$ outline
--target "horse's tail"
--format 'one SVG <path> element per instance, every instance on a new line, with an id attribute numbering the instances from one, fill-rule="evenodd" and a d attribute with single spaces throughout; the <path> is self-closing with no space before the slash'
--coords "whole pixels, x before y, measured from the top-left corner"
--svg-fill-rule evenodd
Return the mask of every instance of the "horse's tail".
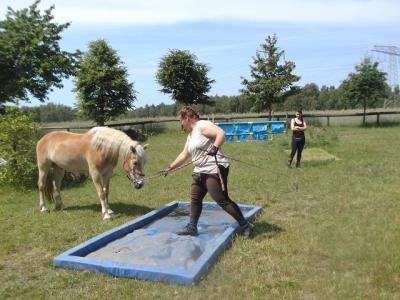
<path id="1" fill-rule="evenodd" d="M 45 184 L 44 189 L 44 194 L 48 202 L 54 203 L 55 201 L 53 191 L 54 193 L 54 187 L 53 183 L 54 179 L 53 171 L 51 170 L 49 170 Z"/>

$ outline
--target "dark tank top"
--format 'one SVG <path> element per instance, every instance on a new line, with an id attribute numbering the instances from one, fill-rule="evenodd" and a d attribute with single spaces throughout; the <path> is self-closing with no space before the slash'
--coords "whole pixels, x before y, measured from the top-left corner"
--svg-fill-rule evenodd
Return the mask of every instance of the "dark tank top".
<path id="1" fill-rule="evenodd" d="M 293 138 L 299 139 L 304 138 L 305 138 L 304 132 L 302 131 L 293 131 Z M 302 121 L 301 123 L 297 123 L 295 119 L 294 121 L 294 125 L 300 127 L 304 127 L 304 122 Z"/>

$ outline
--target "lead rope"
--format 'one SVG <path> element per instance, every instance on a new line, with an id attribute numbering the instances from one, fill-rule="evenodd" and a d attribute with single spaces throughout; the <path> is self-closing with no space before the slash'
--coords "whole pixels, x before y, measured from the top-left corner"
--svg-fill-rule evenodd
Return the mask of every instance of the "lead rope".
<path id="1" fill-rule="evenodd" d="M 148 180 L 156 178 L 163 176 L 165 176 L 169 174 L 184 168 L 194 163 L 194 161 L 190 161 L 179 167 L 169 170 L 166 175 L 160 172 L 158 174 L 148 177 L 146 177 L 142 180 Z M 217 171 L 221 186 L 223 192 L 224 190 L 225 192 L 225 186 L 222 175 L 220 171 L 218 161 L 216 156 L 214 156 L 217 168 Z M 200 156 L 197 160 L 201 158 Z"/>
<path id="2" fill-rule="evenodd" d="M 229 159 L 233 161 L 236 161 L 249 166 L 260 169 L 264 169 L 262 167 L 245 162 L 238 159 L 233 158 L 229 156 L 224 155 L 220 153 L 218 154 L 219 156 Z M 193 161 L 190 161 L 181 166 L 174 169 L 168 170 L 167 175 L 174 172 L 184 168 L 192 164 L 199 159 L 203 157 L 204 156 L 200 156 L 197 160 Z M 218 161 L 216 155 L 215 157 L 215 161 L 216 161 L 218 177 L 219 177 L 221 185 L 223 191 L 225 191 L 225 187 L 220 170 L 218 167 Z M 163 176 L 167 176 L 159 171 L 156 175 L 151 176 L 143 178 L 143 180 L 147 180 L 157 178 Z M 199 149 L 207 153 L 208 151 L 204 149 Z"/>
<path id="3" fill-rule="evenodd" d="M 155 175 L 149 177 L 145 177 L 144 180 L 147 180 L 157 178 L 163 176 L 167 176 L 169 174 L 184 168 L 192 164 L 198 160 L 204 157 L 206 155 L 202 155 L 204 156 L 201 156 L 195 160 L 192 160 L 188 162 L 183 165 L 170 170 L 164 174 L 163 172 L 159 172 Z"/>
<path id="4" fill-rule="evenodd" d="M 169 174 L 184 168 L 192 164 L 193 162 L 194 161 L 189 161 L 183 165 L 176 168 L 172 169 L 167 172 L 167 174 L 163 174 L 162 172 L 159 172 L 155 175 L 149 177 L 145 177 L 144 180 L 147 180 L 157 178 L 163 176 L 167 176 Z"/>

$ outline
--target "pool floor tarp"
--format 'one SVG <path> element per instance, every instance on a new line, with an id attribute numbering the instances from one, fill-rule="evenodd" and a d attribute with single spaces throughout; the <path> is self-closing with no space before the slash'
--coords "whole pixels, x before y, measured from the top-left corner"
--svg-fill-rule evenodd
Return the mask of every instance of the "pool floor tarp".
<path id="1" fill-rule="evenodd" d="M 175 233 L 188 222 L 190 203 L 183 201 L 174 201 L 161 208 L 150 212 L 132 221 L 97 236 L 65 252 L 54 258 L 53 263 L 57 267 L 92 270 L 111 274 L 118 277 L 129 277 L 150 280 L 158 280 L 180 284 L 192 284 L 199 280 L 228 245 L 239 226 L 237 222 L 214 202 L 203 202 L 203 209 L 198 226 L 198 236 L 180 236 Z M 246 219 L 251 220 L 261 211 L 261 207 L 248 205 L 239 205 Z"/>

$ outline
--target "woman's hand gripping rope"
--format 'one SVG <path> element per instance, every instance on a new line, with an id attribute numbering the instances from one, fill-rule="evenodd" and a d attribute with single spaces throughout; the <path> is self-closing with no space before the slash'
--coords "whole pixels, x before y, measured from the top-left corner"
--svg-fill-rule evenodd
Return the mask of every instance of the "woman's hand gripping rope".
<path id="1" fill-rule="evenodd" d="M 166 177 L 169 174 L 185 167 L 193 163 L 193 161 L 189 161 L 183 165 L 172 169 L 173 168 L 169 167 L 159 170 L 156 176 L 162 176 Z"/>
<path id="2" fill-rule="evenodd" d="M 205 155 L 199 157 L 195 160 L 190 161 L 178 167 L 174 168 L 169 167 L 162 169 L 156 173 L 158 174 L 154 176 L 152 176 L 152 178 L 155 177 L 163 176 L 165 177 L 169 174 L 173 172 L 177 171 L 183 168 L 187 167 L 187 166 L 192 164 L 198 160 L 202 159 Z"/>
<path id="3" fill-rule="evenodd" d="M 158 173 L 163 176 L 165 177 L 170 173 L 172 169 L 171 167 L 166 167 L 168 168 L 161 169 Z"/>
<path id="4" fill-rule="evenodd" d="M 216 157 L 216 156 L 218 152 L 219 148 L 214 145 L 212 145 L 212 147 L 207 151 L 207 155 Z"/>

